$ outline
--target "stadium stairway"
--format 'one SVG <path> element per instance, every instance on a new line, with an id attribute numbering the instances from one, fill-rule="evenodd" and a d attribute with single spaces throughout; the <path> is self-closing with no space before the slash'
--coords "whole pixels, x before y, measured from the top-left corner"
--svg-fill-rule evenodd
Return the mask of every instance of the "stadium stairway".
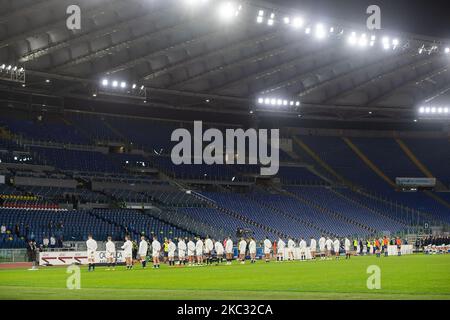
<path id="1" fill-rule="evenodd" d="M 193 219 L 187 215 L 182 212 L 182 210 L 145 210 L 144 214 L 166 222 L 171 224 L 180 229 L 185 230 L 190 233 L 195 235 L 204 237 L 208 236 L 212 237 L 216 239 L 224 239 L 229 235 L 223 230 L 209 224 Z"/>
<path id="2" fill-rule="evenodd" d="M 362 201 L 349 197 L 333 188 L 332 187 L 331 191 L 337 195 L 354 204 L 369 211 L 374 214 L 380 217 L 380 219 L 387 219 L 393 221 L 397 223 L 405 224 L 405 222 L 400 219 L 390 216 L 386 214 L 381 211 L 375 209 L 368 206 Z"/>
<path id="3" fill-rule="evenodd" d="M 85 130 L 81 127 L 75 124 L 67 118 L 63 116 L 58 117 L 61 119 L 64 124 L 65 124 L 70 128 L 75 128 L 86 140 L 87 141 L 91 141 L 92 139 L 88 132 L 84 131 Z"/>
<path id="4" fill-rule="evenodd" d="M 323 213 L 327 215 L 335 217 L 337 219 L 365 230 L 371 233 L 377 233 L 378 230 L 357 221 L 349 218 L 338 212 L 332 209 L 325 207 L 314 201 L 307 199 L 303 197 L 298 194 L 291 192 L 287 190 L 284 190 L 285 194 L 286 194 L 295 199 L 299 201 L 317 209 Z"/>
<path id="5" fill-rule="evenodd" d="M 431 178 L 435 178 L 431 171 L 422 163 L 404 141 L 400 139 L 395 139 L 395 140 L 406 155 L 411 161 L 426 177 Z M 447 207 L 450 208 L 450 204 L 446 201 L 435 194 L 427 191 L 425 194 Z M 436 179 L 436 187 L 441 190 L 449 190 L 439 179 Z"/>
<path id="6" fill-rule="evenodd" d="M 324 235 L 333 237 L 337 237 L 337 235 L 316 225 L 297 216 L 292 215 L 285 211 L 270 204 L 261 202 L 256 199 L 252 198 L 248 196 L 244 196 L 258 203 L 260 206 L 265 207 L 280 214 L 305 226 L 311 228 L 320 232 L 320 234 L 324 234 Z M 290 195 L 288 194 L 287 194 L 285 190 L 279 188 L 275 190 L 283 195 L 288 196 Z M 298 241 L 301 239 L 294 239 Z"/>
<path id="7" fill-rule="evenodd" d="M 342 139 L 359 158 L 373 171 L 382 179 L 393 188 L 396 188 L 396 184 L 386 175 L 361 151 L 349 138 L 343 137 Z"/>
<path id="8" fill-rule="evenodd" d="M 280 237 L 285 238 L 289 238 L 290 236 L 280 231 L 268 226 L 263 225 L 254 220 L 247 217 L 236 211 L 222 206 L 212 200 L 197 193 L 193 193 L 194 197 L 198 197 L 197 198 L 207 202 L 210 206 L 218 210 L 227 215 L 251 225 L 263 230 L 274 234 Z"/>
<path id="9" fill-rule="evenodd" d="M 307 154 L 321 167 L 327 172 L 337 179 L 337 181 L 339 181 L 345 184 L 350 185 L 352 184 L 344 178 L 344 177 L 339 174 L 329 165 L 315 152 L 307 145 L 297 136 L 293 134 L 293 139 L 294 143 L 298 146 Z"/>

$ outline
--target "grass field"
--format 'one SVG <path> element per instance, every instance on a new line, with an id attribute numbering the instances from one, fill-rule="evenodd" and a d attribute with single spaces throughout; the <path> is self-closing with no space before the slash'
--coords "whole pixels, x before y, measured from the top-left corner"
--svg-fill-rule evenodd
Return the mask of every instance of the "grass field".
<path id="1" fill-rule="evenodd" d="M 236 263 L 231 266 L 221 266 L 173 268 L 163 266 L 158 270 L 150 268 L 143 270 L 137 265 L 134 270 L 127 271 L 122 267 L 117 267 L 115 271 L 110 271 L 98 266 L 95 272 L 88 273 L 86 266 L 81 269 L 81 290 L 66 290 L 66 282 L 68 275 L 65 268 L 57 267 L 42 268 L 38 271 L 30 271 L 22 269 L 0 269 L 0 299 L 217 299 L 221 300 L 226 299 L 450 299 L 450 255 L 439 256 L 412 255 L 399 257 L 377 258 L 372 256 L 364 257 L 354 257 L 350 260 L 330 261 L 287 262 L 279 263 L 273 262 L 241 265 Z M 370 275 L 366 272 L 369 265 L 378 265 L 381 270 L 381 290 L 369 290 L 365 284 Z"/>

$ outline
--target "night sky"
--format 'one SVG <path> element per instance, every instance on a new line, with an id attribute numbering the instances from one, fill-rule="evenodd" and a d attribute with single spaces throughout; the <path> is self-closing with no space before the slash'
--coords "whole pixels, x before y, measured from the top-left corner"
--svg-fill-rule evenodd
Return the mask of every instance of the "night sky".
<path id="1" fill-rule="evenodd" d="M 435 37 L 446 38 L 450 40 L 450 0 L 359 0 L 265 0 L 269 2 L 282 5 L 309 12 L 315 17 L 326 17 L 344 20 L 354 23 L 365 25 L 367 17 L 366 10 L 368 6 L 374 4 L 380 6 L 381 12 L 382 28 L 399 32 L 406 32 Z"/>

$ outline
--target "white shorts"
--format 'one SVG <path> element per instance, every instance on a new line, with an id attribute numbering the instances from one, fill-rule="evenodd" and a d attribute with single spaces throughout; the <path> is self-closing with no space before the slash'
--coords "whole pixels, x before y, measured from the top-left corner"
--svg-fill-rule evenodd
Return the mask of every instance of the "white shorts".
<path id="1" fill-rule="evenodd" d="M 288 248 L 288 253 L 289 253 L 293 252 L 293 248 Z"/>
<path id="2" fill-rule="evenodd" d="M 325 247 L 320 247 L 320 252 L 325 252 Z"/>
<path id="3" fill-rule="evenodd" d="M 168 257 L 173 258 L 175 256 L 175 252 L 168 252 Z"/>
<path id="4" fill-rule="evenodd" d="M 108 259 L 115 258 L 116 253 L 114 252 L 106 252 L 106 258 Z"/>
<path id="5" fill-rule="evenodd" d="M 88 259 L 91 260 L 95 259 L 95 251 L 88 251 L 87 254 Z"/>
<path id="6" fill-rule="evenodd" d="M 233 251 L 226 251 L 226 254 L 233 254 Z"/>
<path id="7" fill-rule="evenodd" d="M 130 252 L 131 253 L 125 252 L 124 254 L 124 258 L 127 259 L 131 259 L 132 257 L 132 253 Z"/>
<path id="8" fill-rule="evenodd" d="M 196 256 L 203 256 L 203 251 L 199 250 L 196 250 Z"/>
<path id="9" fill-rule="evenodd" d="M 270 249 L 264 249 L 264 254 L 270 254 Z"/>
<path id="10" fill-rule="evenodd" d="M 245 255 L 245 252 L 247 251 L 243 250 L 242 252 L 242 249 L 239 253 L 241 254 L 239 255 Z"/>
<path id="11" fill-rule="evenodd" d="M 153 258 L 158 257 L 159 257 L 159 251 L 153 251 L 152 253 L 152 257 L 155 257 Z"/>
<path id="12" fill-rule="evenodd" d="M 190 250 L 188 252 L 188 256 L 194 256 L 195 254 L 195 252 Z"/>
<path id="13" fill-rule="evenodd" d="M 178 253 L 179 258 L 184 258 L 185 256 L 185 251 L 183 250 L 179 250 Z"/>
<path id="14" fill-rule="evenodd" d="M 279 254 L 284 254 L 284 249 L 278 249 L 277 252 Z"/>
<path id="15" fill-rule="evenodd" d="M 147 254 L 148 253 L 138 253 L 139 257 L 142 259 L 146 258 Z"/>
<path id="16" fill-rule="evenodd" d="M 252 254 L 256 254 L 256 250 L 250 250 L 249 253 Z"/>
<path id="17" fill-rule="evenodd" d="M 219 257 L 223 256 L 224 252 L 222 251 L 218 251 L 217 254 L 218 258 Z"/>

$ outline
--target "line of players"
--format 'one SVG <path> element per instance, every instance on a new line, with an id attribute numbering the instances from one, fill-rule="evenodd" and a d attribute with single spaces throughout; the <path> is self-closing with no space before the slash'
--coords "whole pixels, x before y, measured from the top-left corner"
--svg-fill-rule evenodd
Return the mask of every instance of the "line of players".
<path id="1" fill-rule="evenodd" d="M 162 249 L 167 253 L 168 262 L 170 266 L 175 266 L 175 254 L 178 249 L 178 265 L 200 265 L 216 263 L 223 263 L 225 254 L 226 264 L 231 265 L 234 253 L 233 248 L 234 245 L 231 237 L 226 238 L 223 242 L 212 239 L 208 237 L 204 239 L 197 237 L 194 239 L 178 239 L 177 245 L 170 239 L 163 245 L 158 241 L 157 237 L 153 237 L 151 244 L 153 268 L 159 268 Z M 317 241 L 312 237 L 309 244 L 311 259 L 315 260 L 318 255 L 323 260 L 330 260 L 334 254 L 335 259 L 339 259 L 340 255 L 341 241 L 338 239 L 333 240 L 328 237 L 323 236 Z M 286 250 L 288 256 L 287 260 L 294 260 L 294 251 L 296 247 L 296 242 L 292 239 L 288 239 L 287 244 L 280 238 L 274 247 L 270 239 L 267 236 L 263 243 L 264 260 L 268 263 L 272 257 L 272 252 L 276 257 L 276 261 L 280 262 L 284 260 Z M 237 245 L 238 249 L 238 260 L 241 264 L 245 263 L 247 251 L 250 256 L 250 263 L 256 263 L 257 244 L 255 239 L 251 238 L 247 240 L 241 238 Z M 126 236 L 124 244 L 120 247 L 124 252 L 125 265 L 127 269 L 133 269 L 133 245 L 129 236 Z M 89 235 L 86 243 L 89 268 L 89 272 L 95 270 L 95 254 L 98 248 L 95 240 Z M 146 268 L 149 248 L 149 244 L 145 236 L 141 236 L 141 240 L 138 247 L 137 256 L 142 265 L 142 268 Z M 106 256 L 108 269 L 115 267 L 116 253 L 116 245 L 109 236 L 106 245 Z M 351 241 L 347 238 L 342 240 L 347 260 L 356 251 L 355 242 L 353 248 Z M 307 260 L 307 242 L 302 238 L 298 245 L 301 260 Z M 377 256 L 379 256 L 382 247 L 380 242 L 376 249 Z M 387 243 L 386 236 L 382 241 L 384 250 Z M 320 251 L 317 254 L 317 243 Z M 387 250 L 384 251 L 387 256 Z"/>

